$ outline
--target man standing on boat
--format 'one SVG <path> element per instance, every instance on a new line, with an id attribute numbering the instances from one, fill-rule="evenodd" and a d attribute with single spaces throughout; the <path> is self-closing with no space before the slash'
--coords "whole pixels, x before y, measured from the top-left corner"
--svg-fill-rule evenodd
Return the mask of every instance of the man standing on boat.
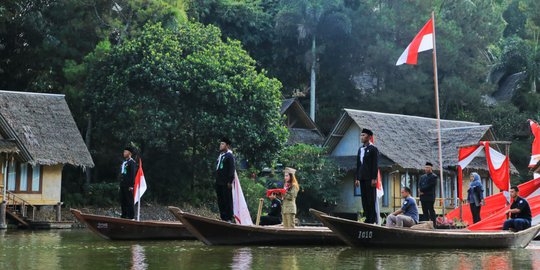
<path id="1" fill-rule="evenodd" d="M 366 217 L 365 222 L 370 224 L 377 223 L 379 217 L 377 217 L 375 208 L 376 200 L 376 189 L 378 174 L 378 156 L 379 158 L 378 149 L 369 141 L 373 135 L 373 131 L 364 128 L 361 132 L 360 138 L 362 145 L 359 149 L 356 158 L 357 163 L 355 179 L 355 186 L 361 188 L 361 195 L 362 205 L 365 217 Z"/>
<path id="2" fill-rule="evenodd" d="M 515 232 L 527 229 L 531 227 L 532 216 L 531 211 L 529 204 L 526 199 L 519 196 L 519 190 L 517 186 L 513 186 L 510 190 L 510 195 L 513 201 L 509 210 L 506 211 L 506 215 L 510 214 L 511 218 L 505 221 L 503 225 L 503 230 L 510 230 Z"/>
<path id="3" fill-rule="evenodd" d="M 120 192 L 119 192 L 121 203 L 121 218 L 134 219 L 134 200 L 133 189 L 138 168 L 137 163 L 133 160 L 132 155 L 136 152 L 132 146 L 128 146 L 124 148 L 123 155 L 124 160 L 121 166 L 121 171 Z"/>
<path id="4" fill-rule="evenodd" d="M 436 214 L 434 208 L 435 198 L 435 194 L 438 176 L 433 173 L 433 164 L 429 162 L 426 162 L 424 169 L 425 174 L 421 176 L 419 183 L 420 199 L 421 204 L 423 212 L 423 216 L 424 220 L 431 221 L 433 222 L 434 226 L 436 222 Z"/>
<path id="5" fill-rule="evenodd" d="M 404 199 L 402 207 L 398 210 L 389 215 L 387 221 L 387 227 L 411 227 L 418 223 L 419 216 L 417 206 L 414 198 L 411 197 L 411 190 L 407 187 L 403 187 L 401 191 L 402 198 Z"/>
<path id="6" fill-rule="evenodd" d="M 234 222 L 233 215 L 233 209 L 232 186 L 235 176 L 235 159 L 230 149 L 231 143 L 229 139 L 224 137 L 220 140 L 220 144 L 219 148 L 220 154 L 217 161 L 215 186 L 220 214 L 221 219 L 228 222 Z"/>

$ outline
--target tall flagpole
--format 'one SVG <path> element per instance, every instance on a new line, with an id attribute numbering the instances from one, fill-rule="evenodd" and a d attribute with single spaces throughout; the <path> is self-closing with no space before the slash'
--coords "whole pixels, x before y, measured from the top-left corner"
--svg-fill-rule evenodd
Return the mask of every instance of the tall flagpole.
<path id="1" fill-rule="evenodd" d="M 137 188 L 136 190 L 138 198 L 137 207 L 137 221 L 140 221 L 140 207 L 141 201 L 140 184 L 140 179 L 139 182 L 138 186 L 135 187 Z M 140 157 L 139 158 L 139 167 L 143 165 L 142 164 Z M 140 172 L 137 172 L 137 176 L 139 173 Z M 135 184 L 137 184 L 136 182 Z"/>
<path id="2" fill-rule="evenodd" d="M 442 148 L 441 136 L 440 115 L 439 100 L 438 77 L 437 65 L 436 46 L 436 41 L 435 20 L 434 11 L 432 11 L 433 35 L 432 33 L 433 51 L 433 63 L 434 75 L 435 95 L 436 107 L 437 125 L 438 147 L 438 153 L 440 176 L 440 189 L 442 201 L 442 211 L 443 217 L 445 214 L 445 205 L 444 182 L 443 171 Z"/>

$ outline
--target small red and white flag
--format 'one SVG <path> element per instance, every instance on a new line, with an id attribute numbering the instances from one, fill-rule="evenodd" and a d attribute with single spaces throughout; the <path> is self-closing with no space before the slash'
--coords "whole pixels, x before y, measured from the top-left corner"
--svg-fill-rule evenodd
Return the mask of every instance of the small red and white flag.
<path id="1" fill-rule="evenodd" d="M 423 27 L 420 31 L 414 38 L 399 58 L 396 65 L 408 64 L 413 65 L 417 64 L 418 53 L 429 50 L 434 48 L 434 42 L 433 33 L 434 35 L 433 19 L 430 19 Z"/>
<path id="2" fill-rule="evenodd" d="M 534 121 L 529 119 L 530 126 L 532 134 L 534 135 L 534 139 L 532 145 L 531 157 L 530 162 L 528 167 L 531 168 L 535 166 L 540 160 L 540 125 Z"/>
<path id="3" fill-rule="evenodd" d="M 144 174 L 142 167 L 142 161 L 143 160 L 139 159 L 139 165 L 137 173 L 135 178 L 134 191 L 134 204 L 137 204 L 144 193 L 147 189 L 147 187 Z"/>

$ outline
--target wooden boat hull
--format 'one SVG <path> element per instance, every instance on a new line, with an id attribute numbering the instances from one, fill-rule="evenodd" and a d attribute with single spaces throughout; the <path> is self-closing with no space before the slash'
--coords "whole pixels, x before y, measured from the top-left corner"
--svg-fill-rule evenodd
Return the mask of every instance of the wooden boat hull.
<path id="1" fill-rule="evenodd" d="M 303 246 L 308 245 L 343 245 L 344 243 L 331 231 L 327 228 L 323 227 L 299 227 L 292 229 L 285 229 L 281 227 L 271 226 L 249 226 L 229 223 L 188 213 L 182 212 L 179 208 L 173 207 L 169 207 L 170 212 L 181 221 L 199 240 L 208 245 L 267 245 L 274 246 L 297 245 Z"/>
<path id="2" fill-rule="evenodd" d="M 186 228 L 182 223 L 178 222 L 152 221 L 137 221 L 99 215 L 85 214 L 75 208 L 70 210 L 77 219 L 88 227 L 92 231 L 104 238 L 110 240 L 192 240 L 196 239 Z"/>
<path id="3" fill-rule="evenodd" d="M 338 218 L 315 211 L 313 213 L 319 220 L 333 231 L 345 242 L 351 246 L 360 247 L 403 248 L 462 248 L 467 249 L 472 248 L 477 249 L 482 248 L 489 249 L 512 248 L 524 248 L 530 243 L 540 230 L 540 225 L 535 226 L 523 231 L 517 233 L 500 231 L 494 232 L 476 232 L 465 230 L 414 230 L 407 228 L 391 228 Z"/>

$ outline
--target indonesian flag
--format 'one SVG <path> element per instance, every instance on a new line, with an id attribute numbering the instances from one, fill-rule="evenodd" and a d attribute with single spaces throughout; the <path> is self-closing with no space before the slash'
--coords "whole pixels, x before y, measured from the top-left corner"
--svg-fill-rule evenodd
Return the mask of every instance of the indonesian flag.
<path id="1" fill-rule="evenodd" d="M 417 64 L 418 53 L 432 49 L 434 48 L 433 41 L 433 36 L 434 30 L 433 23 L 433 19 L 430 19 L 423 27 L 408 46 L 399 58 L 396 65 L 408 64 L 413 65 Z"/>
<path id="2" fill-rule="evenodd" d="M 237 224 L 246 225 L 253 225 L 253 224 L 248 208 L 242 189 L 240 183 L 238 175 L 235 170 L 235 176 L 232 187 L 233 206 L 233 210 L 234 218 Z"/>
<path id="3" fill-rule="evenodd" d="M 142 161 L 143 160 L 139 159 L 139 165 L 137 173 L 135 178 L 134 193 L 134 204 L 138 204 L 137 203 L 147 189 L 147 185 L 146 185 L 144 173 L 142 167 Z"/>
<path id="4" fill-rule="evenodd" d="M 380 169 L 378 169 L 377 183 L 376 187 L 377 197 L 380 198 L 384 195 L 384 190 L 382 184 L 382 180 L 381 176 Z M 374 135 L 373 135 L 370 140 L 370 141 L 373 145 L 375 141 L 374 139 Z"/>
<path id="5" fill-rule="evenodd" d="M 532 152 L 530 162 L 528 167 L 531 168 L 535 166 L 540 160 L 540 125 L 532 120 L 529 119 L 529 120 L 531 131 L 535 137 L 532 144 Z"/>

